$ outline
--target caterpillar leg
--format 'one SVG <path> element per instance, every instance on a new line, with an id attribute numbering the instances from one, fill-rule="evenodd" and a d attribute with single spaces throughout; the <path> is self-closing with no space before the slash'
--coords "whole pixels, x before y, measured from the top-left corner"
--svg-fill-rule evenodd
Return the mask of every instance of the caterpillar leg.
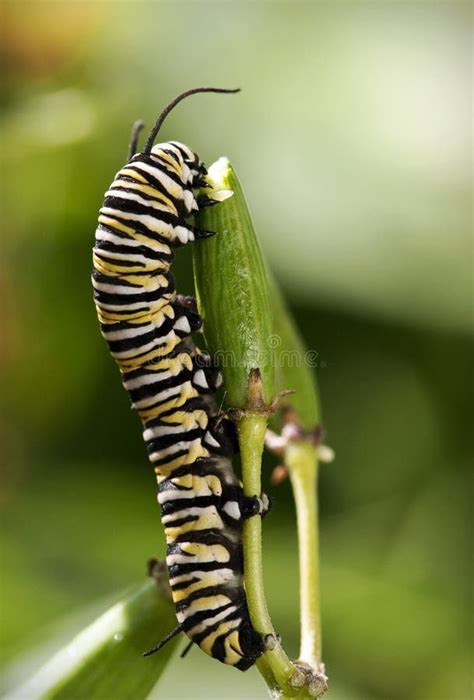
<path id="1" fill-rule="evenodd" d="M 193 234 L 195 240 L 198 240 L 211 237 L 217 234 L 215 233 L 217 232 L 190 226 L 192 227 L 189 227 Z"/>
<path id="2" fill-rule="evenodd" d="M 196 298 L 190 295 L 186 295 L 176 294 L 176 302 L 183 307 L 196 314 L 198 314 L 198 310 Z"/>
<path id="3" fill-rule="evenodd" d="M 270 498 L 264 493 L 259 496 L 242 496 L 241 507 L 241 513 L 244 520 L 257 515 L 264 517 L 271 510 L 272 504 Z"/>
<path id="4" fill-rule="evenodd" d="M 206 207 L 212 206 L 219 203 L 219 201 L 217 200 L 212 199 L 206 195 L 201 195 L 197 197 L 197 202 L 199 209 Z"/>
<path id="5" fill-rule="evenodd" d="M 213 394 L 222 384 L 222 376 L 220 372 L 214 364 L 211 357 L 205 353 L 199 353 L 194 358 L 193 362 L 194 368 L 194 372 L 192 380 L 192 385 L 198 390 L 200 394 Z"/>
<path id="6" fill-rule="evenodd" d="M 193 306 L 189 300 L 194 299 L 191 297 L 179 296 L 172 305 L 175 313 L 175 319 L 173 329 L 180 338 L 185 338 L 191 334 L 200 330 L 202 326 L 202 319 Z"/>
<path id="7" fill-rule="evenodd" d="M 206 433 L 204 437 L 204 442 L 217 453 L 227 456 L 231 456 L 238 452 L 239 447 L 236 427 L 233 422 L 226 418 L 224 414 L 210 416 Z"/>
<path id="8" fill-rule="evenodd" d="M 270 651 L 274 649 L 277 645 L 281 643 L 281 635 L 277 634 L 271 633 L 264 635 L 263 642 L 266 650 Z"/>

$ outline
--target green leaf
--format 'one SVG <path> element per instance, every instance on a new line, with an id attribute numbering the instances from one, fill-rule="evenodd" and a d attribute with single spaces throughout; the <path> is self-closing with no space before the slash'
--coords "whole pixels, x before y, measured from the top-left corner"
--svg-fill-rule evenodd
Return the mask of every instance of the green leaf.
<path id="1" fill-rule="evenodd" d="M 91 700 L 143 698 L 150 692 L 165 668 L 172 654 L 175 640 L 166 645 L 160 652 L 144 659 L 143 653 L 154 646 L 177 624 L 172 603 L 159 589 L 155 580 L 150 581 L 132 590 L 124 599 L 115 605 L 80 633 L 65 647 L 56 654 L 27 682 L 8 696 L 8 700 L 40 699 L 70 700 L 74 698 Z"/>
<path id="2" fill-rule="evenodd" d="M 315 374 L 315 368 L 317 353 L 313 350 L 307 350 L 275 280 L 271 280 L 271 293 L 273 313 L 273 330 L 272 343 L 275 355 L 274 359 L 276 370 L 276 385 L 277 391 L 292 390 L 296 393 L 284 397 L 281 403 L 291 406 L 297 413 L 300 425 L 306 430 L 310 430 L 320 423 L 321 417 L 319 397 Z"/>
<path id="3" fill-rule="evenodd" d="M 250 370 L 260 368 L 265 402 L 270 402 L 273 397 L 274 373 L 271 348 L 269 342 L 272 331 L 272 314 L 268 280 L 262 255 L 242 188 L 232 165 L 227 159 L 221 158 L 210 167 L 207 179 L 212 189 L 209 196 L 225 200 L 215 206 L 202 209 L 198 216 L 198 227 L 217 232 L 216 236 L 198 243 L 193 248 L 196 289 L 199 309 L 204 321 L 204 331 L 207 344 L 223 374 L 227 394 L 226 401 L 231 407 L 244 408 L 247 400 L 247 384 Z"/>

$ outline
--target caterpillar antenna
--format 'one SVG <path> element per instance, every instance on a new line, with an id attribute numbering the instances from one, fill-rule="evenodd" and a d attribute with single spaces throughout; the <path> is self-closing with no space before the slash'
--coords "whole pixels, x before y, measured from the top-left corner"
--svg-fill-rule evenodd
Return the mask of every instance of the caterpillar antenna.
<path id="1" fill-rule="evenodd" d="M 183 631 L 182 625 L 178 625 L 177 627 L 172 630 L 154 647 L 149 650 L 143 654 L 144 657 L 149 656 L 158 651 L 166 644 L 170 641 L 176 636 Z"/>
<path id="2" fill-rule="evenodd" d="M 185 658 L 186 654 L 187 655 L 194 643 L 194 642 L 192 639 L 186 646 L 180 655 L 180 658 Z"/>
<path id="3" fill-rule="evenodd" d="M 144 126 L 144 122 L 139 119 L 134 122 L 132 128 L 130 140 L 127 160 L 130 160 L 137 151 L 137 145 L 139 136 Z"/>
<path id="4" fill-rule="evenodd" d="M 240 88 L 232 89 L 208 87 L 199 87 L 183 92 L 170 102 L 160 115 L 157 120 L 145 144 L 143 152 L 145 154 L 150 154 L 153 144 L 162 124 L 167 116 L 176 105 L 184 99 L 193 94 L 208 92 L 221 93 L 235 93 L 240 92 Z"/>

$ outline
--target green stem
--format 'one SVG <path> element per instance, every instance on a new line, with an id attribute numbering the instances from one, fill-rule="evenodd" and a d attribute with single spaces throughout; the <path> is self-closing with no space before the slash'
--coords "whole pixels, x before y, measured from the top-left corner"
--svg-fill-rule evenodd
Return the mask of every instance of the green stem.
<path id="1" fill-rule="evenodd" d="M 288 467 L 293 490 L 296 508 L 299 552 L 300 592 L 300 614 L 301 642 L 299 659 L 318 671 L 321 666 L 321 631 L 320 608 L 319 565 L 318 510 L 317 499 L 318 460 L 315 446 L 306 442 L 289 442 L 285 452 L 285 463 Z"/>
<path id="2" fill-rule="evenodd" d="M 243 528 L 243 542 L 245 582 L 250 618 L 255 629 L 263 634 L 276 636 L 270 617 L 265 599 L 262 560 L 262 518 L 257 516 L 245 520 Z M 267 418 L 263 413 L 248 411 L 240 420 L 238 425 L 241 454 L 244 496 L 261 495 L 261 461 L 267 424 Z M 283 691 L 296 670 L 279 643 L 272 649 L 266 651 L 257 665 L 265 680 L 275 688 L 272 677 Z"/>

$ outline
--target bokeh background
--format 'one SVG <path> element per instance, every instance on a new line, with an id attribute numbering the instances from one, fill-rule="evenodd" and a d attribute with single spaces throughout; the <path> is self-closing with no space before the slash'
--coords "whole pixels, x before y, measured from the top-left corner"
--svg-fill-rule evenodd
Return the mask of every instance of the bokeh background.
<path id="1" fill-rule="evenodd" d="M 139 116 L 150 125 L 167 102 L 182 90 L 199 85 L 241 86 L 240 96 L 195 96 L 169 116 L 160 136 L 187 142 L 209 163 L 224 153 L 233 161 L 243 183 L 267 260 L 283 287 L 308 345 L 319 353 L 318 374 L 328 441 L 338 459 L 322 469 L 320 484 L 324 655 L 335 700 L 468 700 L 468 678 L 468 424 L 470 204 L 470 3 L 453 2 L 8 2 L 3 3 L 2 157 L 3 161 L 2 378 L 3 425 L 1 630 L 5 685 L 21 680 L 53 641 L 142 577 L 146 558 L 164 553 L 152 471 L 148 466 L 138 424 L 98 330 L 89 281 L 94 224 L 104 191 L 125 158 L 131 122 Z M 271 613 L 290 653 L 297 654 L 298 632 L 295 523 L 289 484 L 268 488 L 278 504 L 265 523 L 265 569 Z M 169 670 L 163 698 L 259 698 L 265 695 L 255 670 L 238 676 L 195 653 Z M 175 274 L 182 292 L 192 292 L 190 250 L 180 252 Z M 267 485 L 273 463 L 267 460 Z"/>

